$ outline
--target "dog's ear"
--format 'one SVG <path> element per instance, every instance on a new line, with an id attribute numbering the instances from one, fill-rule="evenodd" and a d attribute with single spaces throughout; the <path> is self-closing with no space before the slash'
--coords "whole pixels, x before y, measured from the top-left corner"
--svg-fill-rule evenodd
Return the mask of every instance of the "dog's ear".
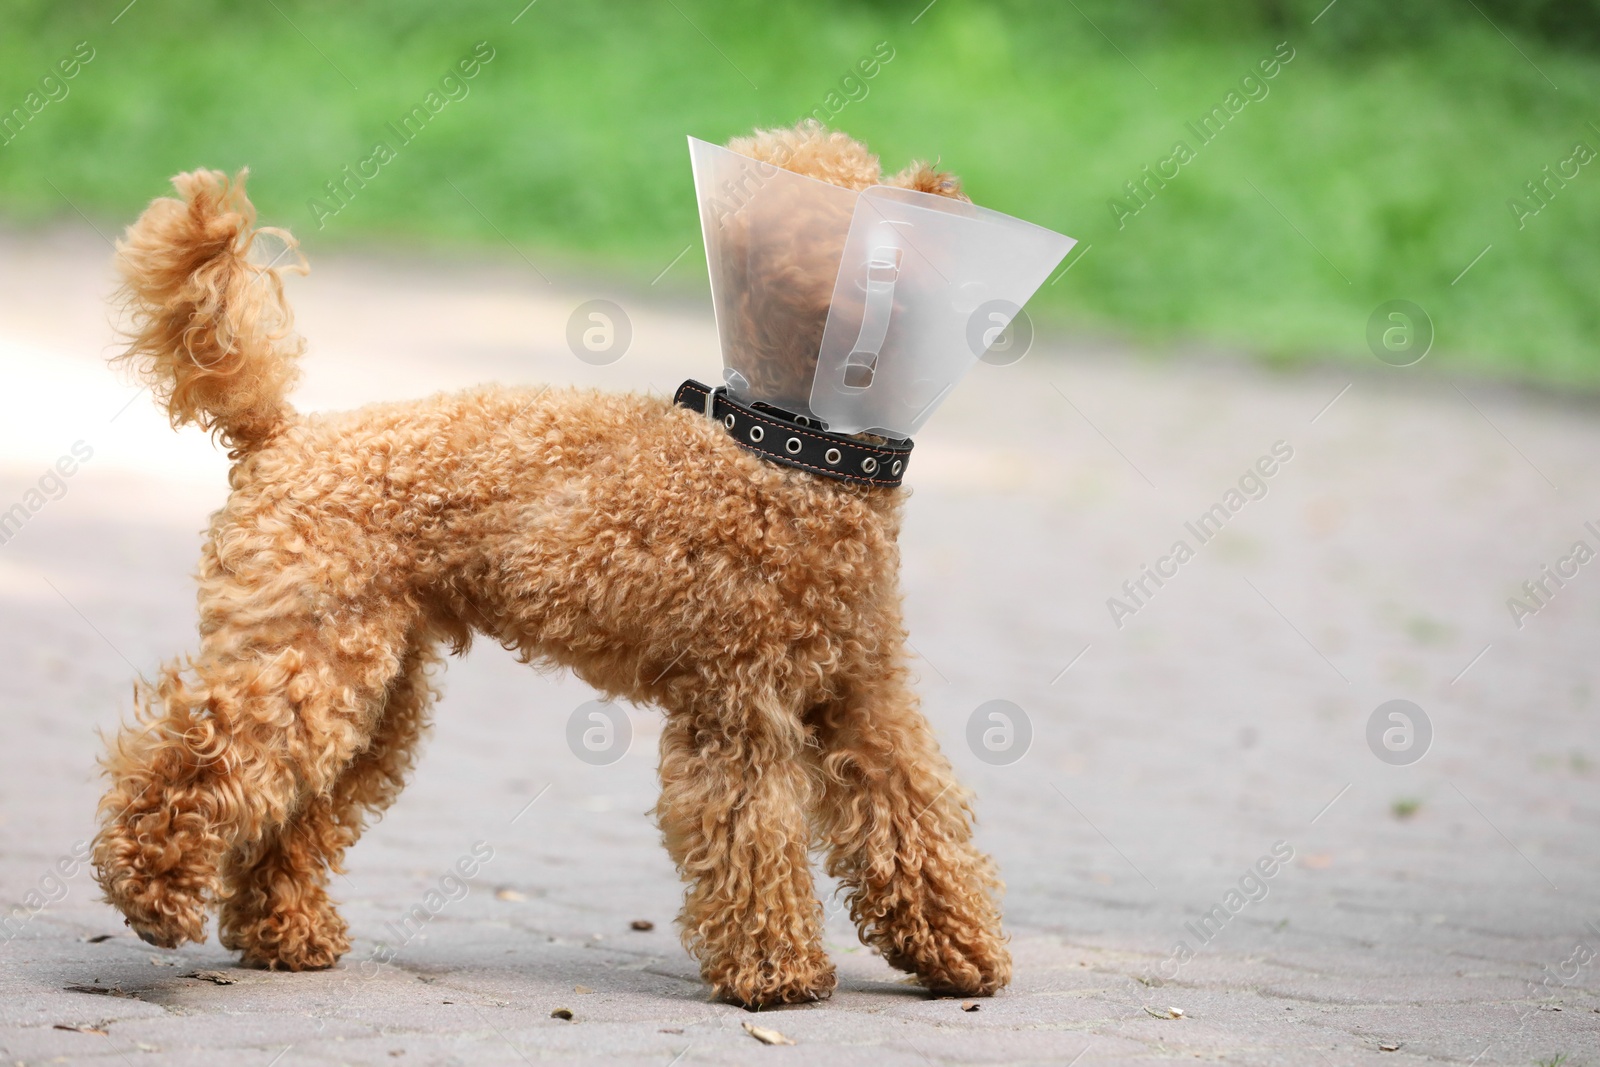
<path id="1" fill-rule="evenodd" d="M 934 165 L 921 161 L 914 161 L 899 173 L 885 180 L 884 184 L 939 195 L 970 202 L 970 198 L 963 193 L 959 178 L 952 173 L 935 169 Z"/>

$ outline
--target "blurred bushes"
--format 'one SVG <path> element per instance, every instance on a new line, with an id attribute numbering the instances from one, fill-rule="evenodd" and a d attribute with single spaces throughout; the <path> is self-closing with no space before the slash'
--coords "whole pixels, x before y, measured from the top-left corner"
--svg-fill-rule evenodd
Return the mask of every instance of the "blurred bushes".
<path id="1" fill-rule="evenodd" d="M 99 56 L 0 156 L 0 218 L 13 223 L 85 213 L 113 233 L 179 169 L 250 166 L 263 220 L 295 228 L 314 257 L 331 244 L 470 241 L 494 256 L 510 242 L 542 267 L 649 280 L 676 262 L 657 288 L 704 286 L 699 236 L 683 136 L 717 139 L 813 113 L 861 58 L 886 41 L 895 55 L 857 100 L 844 97 L 833 125 L 866 140 L 892 168 L 930 154 L 962 174 L 976 200 L 1082 239 L 1082 263 L 1035 298 L 1034 316 L 1132 337 L 1148 346 L 1199 339 L 1290 360 L 1309 354 L 1365 358 L 1365 319 L 1383 300 L 1414 299 L 1435 316 L 1437 364 L 1600 386 L 1600 172 L 1589 166 L 1519 214 L 1510 207 L 1581 139 L 1600 147 L 1600 0 L 1362 0 L 1072 0 L 816 0 L 799 6 L 708 1 L 539 0 L 511 24 L 527 0 L 229 4 L 216 0 L 0 1 L 0 112 L 15 105 L 77 40 L 90 39 Z M 470 88 L 330 219 L 310 205 L 480 39 L 498 52 Z M 1297 57 L 1213 142 L 1201 147 L 1187 130 L 1284 39 Z M 1200 153 L 1129 219 L 1112 205 L 1183 137 Z"/>

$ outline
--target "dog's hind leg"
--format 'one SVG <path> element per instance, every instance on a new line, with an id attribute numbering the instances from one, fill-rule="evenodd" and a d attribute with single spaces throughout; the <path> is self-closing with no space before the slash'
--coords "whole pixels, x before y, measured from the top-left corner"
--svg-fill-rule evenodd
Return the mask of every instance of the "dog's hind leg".
<path id="1" fill-rule="evenodd" d="M 349 949 L 347 929 L 326 891 L 329 873 L 343 873 L 342 857 L 364 829 L 367 817 L 380 815 L 399 794 L 414 763 L 418 742 L 429 724 L 429 708 L 436 694 L 427 675 L 441 660 L 431 641 L 413 639 L 400 670 L 383 694 L 378 723 L 367 748 L 357 754 L 328 790 L 306 799 L 297 812 L 254 848 L 237 848 L 224 865 L 225 894 L 219 914 L 219 935 L 224 946 L 239 951 L 243 964 L 274 969 L 299 970 L 329 967 Z"/>
<path id="2" fill-rule="evenodd" d="M 346 927 L 327 894 L 328 874 L 345 848 L 354 842 L 354 832 L 336 819 L 331 794 L 325 793 L 307 800 L 287 823 L 268 832 L 264 841 L 238 849 L 224 861 L 222 898 L 219 914 L 219 938 L 225 947 L 240 952 L 241 965 L 290 970 L 330 968 L 350 948 Z"/>
<path id="3" fill-rule="evenodd" d="M 1011 964 L 995 899 L 1002 886 L 989 859 L 971 843 L 971 812 L 967 798 L 919 710 L 901 665 L 857 673 L 845 698 L 813 710 L 807 718 L 820 746 L 814 766 L 822 784 L 814 812 L 827 854 L 827 871 L 843 881 L 851 913 L 864 942 L 876 948 L 892 966 L 913 973 L 930 991 L 967 996 L 992 994 L 1010 982 Z"/>
<path id="4" fill-rule="evenodd" d="M 202 607 L 204 637 L 200 654 L 187 672 L 169 665 L 152 691 L 144 689 L 141 716 L 114 741 L 105 763 L 111 786 L 101 803 L 102 824 L 94 843 L 94 862 L 101 889 L 143 939 L 166 948 L 204 937 L 206 905 L 222 893 L 220 866 L 228 852 L 264 843 L 311 799 L 327 791 L 370 740 L 388 683 L 399 672 L 409 627 L 407 618 L 391 605 L 372 603 L 336 605 L 313 614 L 274 612 L 263 622 L 257 605 L 232 606 L 224 589 Z"/>
<path id="5" fill-rule="evenodd" d="M 695 695 L 676 694 L 664 702 L 669 712 L 660 741 L 661 794 L 656 811 L 668 850 L 688 885 L 680 920 L 681 935 L 717 996 L 750 1007 L 815 1000 L 829 996 L 837 980 L 821 944 L 822 916 L 808 861 L 809 830 L 805 817 L 810 782 L 803 760 L 804 735 L 798 714 L 784 709 L 770 687 L 755 687 L 735 669 L 693 683 Z"/>

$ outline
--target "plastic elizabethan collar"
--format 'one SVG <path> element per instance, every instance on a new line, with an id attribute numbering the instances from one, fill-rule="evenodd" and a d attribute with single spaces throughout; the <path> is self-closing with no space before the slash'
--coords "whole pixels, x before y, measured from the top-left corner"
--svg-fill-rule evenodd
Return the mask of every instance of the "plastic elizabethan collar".
<path id="1" fill-rule="evenodd" d="M 1070 238 L 965 201 L 896 187 L 874 186 L 859 192 L 807 177 L 690 137 L 690 149 L 727 385 L 744 402 L 764 402 L 821 420 L 836 433 L 871 431 L 899 439 L 912 436 L 978 360 L 1076 242 Z"/>

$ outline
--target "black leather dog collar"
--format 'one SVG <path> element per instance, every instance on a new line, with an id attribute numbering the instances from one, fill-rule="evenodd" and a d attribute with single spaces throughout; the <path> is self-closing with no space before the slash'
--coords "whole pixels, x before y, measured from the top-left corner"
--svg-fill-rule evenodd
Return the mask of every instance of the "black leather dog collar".
<path id="1" fill-rule="evenodd" d="M 680 385 L 673 402 L 721 422 L 739 445 L 771 462 L 842 481 L 881 487 L 899 487 L 914 444 L 909 440 L 873 444 L 807 424 L 804 418 L 768 405 L 750 406 L 733 399 L 724 387 L 712 388 L 691 379 Z"/>

